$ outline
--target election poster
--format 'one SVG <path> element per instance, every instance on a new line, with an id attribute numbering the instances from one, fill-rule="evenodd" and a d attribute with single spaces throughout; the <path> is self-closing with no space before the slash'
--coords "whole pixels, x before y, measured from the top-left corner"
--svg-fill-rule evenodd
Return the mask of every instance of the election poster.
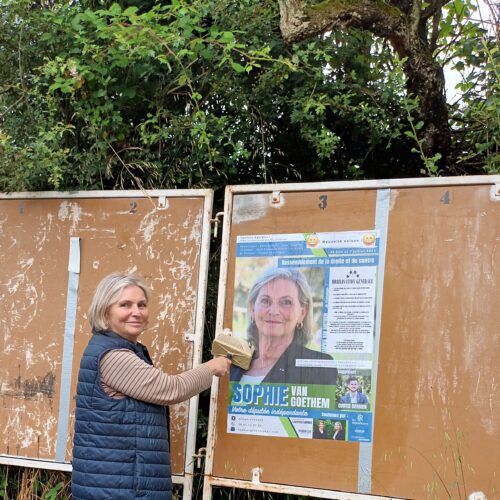
<path id="1" fill-rule="evenodd" d="M 373 409 L 371 387 L 375 325 L 377 271 L 379 260 L 379 234 L 377 230 L 358 231 L 237 236 L 236 245 L 234 299 L 232 326 L 233 335 L 248 341 L 256 349 L 249 368 L 245 370 L 233 365 L 231 369 L 227 429 L 228 433 L 279 437 L 367 442 L 372 440 Z"/>

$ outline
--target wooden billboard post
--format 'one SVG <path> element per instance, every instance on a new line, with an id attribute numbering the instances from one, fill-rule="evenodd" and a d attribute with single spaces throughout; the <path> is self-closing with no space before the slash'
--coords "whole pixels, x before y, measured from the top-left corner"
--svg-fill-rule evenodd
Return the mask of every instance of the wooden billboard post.
<path id="1" fill-rule="evenodd" d="M 249 285 L 239 286 L 244 255 L 257 256 L 267 262 L 265 255 L 281 255 L 277 249 L 285 241 L 297 242 L 297 235 L 314 236 L 372 233 L 378 242 L 373 332 L 372 369 L 369 388 L 372 439 L 356 439 L 352 417 L 369 414 L 346 411 L 350 436 L 344 441 L 309 439 L 314 415 L 327 420 L 343 418 L 343 405 L 337 401 L 332 408 L 300 420 L 289 417 L 281 430 L 293 437 L 279 437 L 267 415 L 275 402 L 243 405 L 238 397 L 250 384 L 241 383 L 237 388 L 226 380 L 214 382 L 210 420 L 204 498 L 210 499 L 213 487 L 233 487 L 330 498 L 398 497 L 411 498 L 465 496 L 478 489 L 493 498 L 498 492 L 500 453 L 497 445 L 500 422 L 498 382 L 500 375 L 500 330 L 498 323 L 500 287 L 500 176 L 473 177 L 227 187 L 219 295 L 217 331 L 239 328 L 236 314 L 245 314 L 238 296 Z M 353 263 L 339 265 L 348 273 L 360 270 Z M 337 356 L 339 372 L 338 389 L 342 384 L 342 359 Z M 335 329 L 337 320 L 332 314 L 330 329 Z M 282 259 L 281 266 L 288 266 L 292 258 Z M 305 267 L 319 264 L 309 258 Z M 295 247 L 288 243 L 287 256 Z M 246 413 L 240 423 L 238 412 Z M 349 312 L 347 305 L 340 312 Z"/>
<path id="2" fill-rule="evenodd" d="M 86 314 L 92 292 L 101 278 L 113 271 L 139 272 L 154 289 L 149 327 L 143 336 L 156 365 L 171 373 L 177 373 L 193 367 L 201 361 L 212 195 L 210 190 L 164 191 L 120 191 L 65 193 L 13 193 L 0 195 L 0 328 L 2 332 L 0 355 L 1 404 L 0 411 L 0 463 L 60 470 L 70 470 L 75 388 L 79 361 L 90 334 Z M 171 433 L 173 481 L 184 486 L 184 498 L 191 498 L 198 401 L 196 397 L 172 408 Z"/>

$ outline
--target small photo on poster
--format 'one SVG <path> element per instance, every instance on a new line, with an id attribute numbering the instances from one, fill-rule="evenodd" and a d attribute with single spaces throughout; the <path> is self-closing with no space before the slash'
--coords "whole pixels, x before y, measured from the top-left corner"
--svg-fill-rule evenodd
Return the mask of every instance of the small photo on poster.
<path id="1" fill-rule="evenodd" d="M 318 419 L 314 419 L 313 424 L 312 439 L 322 439 L 342 441 L 346 441 L 347 429 L 347 420 L 343 419 Z"/>
<path id="2" fill-rule="evenodd" d="M 337 392 L 340 393 L 338 400 L 338 408 L 346 410 L 367 411 L 370 409 L 371 377 L 359 375 L 340 375 Z"/>
<path id="3" fill-rule="evenodd" d="M 347 432 L 347 420 L 334 420 L 332 424 L 332 432 L 331 439 L 338 441 L 344 441 L 346 440 Z"/>
<path id="4" fill-rule="evenodd" d="M 328 421 L 324 419 L 314 419 L 313 422 L 313 427 L 312 438 L 315 439 L 329 439 L 328 430 Z"/>

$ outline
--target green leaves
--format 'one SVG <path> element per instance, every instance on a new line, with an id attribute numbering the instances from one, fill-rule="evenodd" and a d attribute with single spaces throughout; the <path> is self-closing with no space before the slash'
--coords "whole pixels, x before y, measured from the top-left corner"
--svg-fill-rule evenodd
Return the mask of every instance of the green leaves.
<path id="1" fill-rule="evenodd" d="M 80 4 L 68 5 L 56 4 L 54 9 L 39 13 L 48 27 L 40 38 L 42 54 L 50 44 L 55 48 L 55 54 L 45 53 L 45 61 L 37 69 L 37 82 L 32 93 L 37 95 L 43 111 L 45 93 L 55 106 L 51 110 L 50 118 L 37 122 L 37 140 L 29 139 L 24 147 L 20 142 L 2 142 L 12 154 L 9 158 L 21 157 L 29 164 L 33 159 L 46 173 L 38 177 L 49 187 L 69 185 L 77 179 L 85 179 L 85 185 L 98 185 L 112 177 L 126 183 L 127 174 L 121 169 L 129 160 L 135 164 L 148 165 L 140 172 L 148 180 L 148 168 L 157 171 L 157 161 L 178 172 L 175 176 L 165 175 L 164 182 L 193 184 L 206 183 L 204 170 L 198 166 L 207 163 L 208 171 L 223 175 L 213 162 L 229 162 L 225 168 L 234 171 L 230 163 L 238 160 L 236 155 L 221 152 L 227 147 L 243 151 L 239 143 L 231 139 L 232 131 L 227 129 L 228 120 L 206 106 L 213 86 L 224 80 L 224 73 L 245 76 L 272 59 L 266 47 L 249 48 L 236 39 L 242 32 L 205 22 L 210 8 L 202 2 L 177 1 L 165 6 L 156 4 L 149 10 L 134 7 L 122 8 L 118 3 L 96 10 L 82 9 Z M 82 175 L 69 176 L 65 164 L 79 165 Z M 75 136 L 58 134 L 60 123 L 66 123 Z M 89 168 L 89 163 L 107 166 L 105 176 L 100 168 Z M 21 182 L 24 187 L 31 177 L 26 177 Z M 135 183 L 137 179 L 130 175 L 129 182 Z M 57 154 L 47 154 L 51 147 Z M 183 165 L 182 169 L 177 170 L 174 164 Z M 151 182 L 160 177 L 150 175 Z"/>
<path id="2" fill-rule="evenodd" d="M 235 43 L 234 33 L 228 31 L 224 31 L 217 37 L 219 42 L 223 44 L 231 44 Z"/>
<path id="3" fill-rule="evenodd" d="M 489 173 L 500 173 L 499 149 L 500 143 L 500 118 L 499 109 L 500 105 L 499 88 L 500 59 L 498 55 L 498 45 L 495 35 L 494 15 L 490 20 L 486 11 L 478 12 L 476 3 L 469 0 L 454 0 L 445 9 L 445 16 L 440 24 L 442 49 L 439 56 L 450 70 L 462 75 L 455 87 L 452 120 L 456 138 L 454 157 L 457 167 L 461 171 L 471 165 L 480 173 L 484 170 Z"/>
<path id="4" fill-rule="evenodd" d="M 421 156 L 425 117 L 408 122 L 407 111 L 413 104 L 405 93 L 404 62 L 395 59 L 391 48 L 372 35 L 357 31 L 336 31 L 290 46 L 284 45 L 278 29 L 278 4 L 273 0 L 230 2 L 219 0 L 176 1 L 139 8 L 122 2 L 87 10 L 89 3 L 52 2 L 50 9 L 25 9 L 27 0 L 7 1 L 7 15 L 0 11 L 2 51 L 0 57 L 0 182 L 4 189 L 98 188 L 129 187 L 181 187 L 210 186 L 216 189 L 229 182 L 238 183 L 389 176 L 435 174 L 434 166 L 438 160 Z M 479 161 L 493 173 L 498 167 L 498 50 L 471 15 L 473 0 L 450 1 L 440 23 L 436 55 L 465 74 L 460 86 L 463 99 L 454 111 L 460 167 Z"/>
<path id="5" fill-rule="evenodd" d="M 234 62 L 231 62 L 231 67 L 238 73 L 242 73 L 246 71 L 246 68 L 240 64 L 236 62 L 232 61 Z"/>

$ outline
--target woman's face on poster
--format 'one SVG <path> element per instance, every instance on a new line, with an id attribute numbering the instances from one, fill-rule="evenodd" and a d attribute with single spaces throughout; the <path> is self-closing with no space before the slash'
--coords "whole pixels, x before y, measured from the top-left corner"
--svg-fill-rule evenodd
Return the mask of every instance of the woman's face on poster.
<path id="1" fill-rule="evenodd" d="M 264 285 L 260 290 L 253 306 L 253 318 L 259 333 L 259 337 L 280 338 L 287 340 L 293 339 L 294 334 L 297 324 L 302 323 L 307 311 L 306 307 L 302 306 L 299 300 L 299 294 L 298 289 L 295 283 L 286 279 L 278 278 Z"/>

